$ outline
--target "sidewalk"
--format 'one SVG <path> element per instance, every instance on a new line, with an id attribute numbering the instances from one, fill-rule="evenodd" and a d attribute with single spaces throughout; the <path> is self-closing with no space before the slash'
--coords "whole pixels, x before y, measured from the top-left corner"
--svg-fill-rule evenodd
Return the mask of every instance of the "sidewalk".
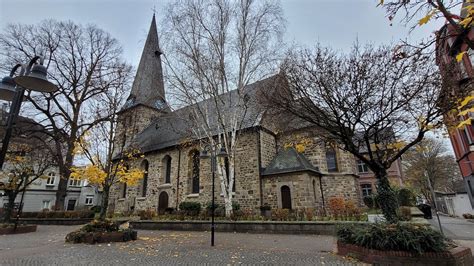
<path id="1" fill-rule="evenodd" d="M 64 244 L 64 238 L 67 233 L 76 228 L 72 226 L 38 226 L 38 232 L 19 235 L 0 236 L 0 265 L 145 265 L 198 264 L 225 265 L 242 264 L 315 265 L 364 265 L 351 259 L 338 256 L 334 254 L 336 239 L 332 236 L 308 235 L 249 234 L 241 233 L 216 233 L 215 240 L 215 247 L 210 247 L 210 232 L 160 231 L 139 230 L 139 240 L 133 242 L 92 245 L 82 244 Z"/>

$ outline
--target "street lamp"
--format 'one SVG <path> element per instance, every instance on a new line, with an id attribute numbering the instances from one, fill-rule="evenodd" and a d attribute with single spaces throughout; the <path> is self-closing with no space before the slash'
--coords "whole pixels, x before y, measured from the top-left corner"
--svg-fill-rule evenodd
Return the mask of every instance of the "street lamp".
<path id="1" fill-rule="evenodd" d="M 216 161 L 216 157 L 220 158 L 224 158 L 229 156 L 228 155 L 225 148 L 221 147 L 218 153 L 216 154 L 215 148 L 216 148 L 218 144 L 217 144 L 213 146 L 209 144 L 204 147 L 204 148 L 200 153 L 200 158 L 205 159 L 211 158 L 211 160 L 212 185 L 211 218 L 211 246 L 214 246 L 215 224 L 215 201 L 214 197 L 215 191 L 215 177 Z"/>
<path id="2" fill-rule="evenodd" d="M 47 80 L 47 70 L 45 66 L 43 66 L 43 58 L 40 56 L 35 56 L 30 61 L 28 65 L 17 64 L 12 69 L 9 76 L 4 77 L 0 83 L 0 100 L 12 101 L 7 122 L 7 125 L 4 137 L 2 141 L 2 147 L 0 153 L 0 168 L 2 170 L 12 133 L 14 123 L 19 113 L 22 101 L 26 90 L 36 91 L 46 93 L 51 93 L 57 91 L 58 87 Z M 15 77 L 13 77 L 15 73 L 20 68 L 20 73 Z"/>

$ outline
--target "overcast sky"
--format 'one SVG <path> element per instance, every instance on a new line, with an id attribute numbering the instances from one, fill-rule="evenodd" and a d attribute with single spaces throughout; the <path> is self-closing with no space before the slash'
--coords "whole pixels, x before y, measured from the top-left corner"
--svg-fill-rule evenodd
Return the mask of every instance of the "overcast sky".
<path id="1" fill-rule="evenodd" d="M 414 41 L 430 35 L 441 25 L 441 21 L 424 26 L 409 34 L 409 30 L 401 24 L 396 22 L 391 26 L 382 9 L 377 6 L 378 0 L 281 0 L 282 6 L 287 23 L 285 38 L 285 42 L 307 45 L 312 45 L 317 42 L 339 49 L 345 50 L 357 39 L 362 43 L 370 42 L 375 44 L 396 42 L 403 38 L 408 38 Z M 109 32 L 119 40 L 124 49 L 125 59 L 130 63 L 137 66 L 153 13 L 152 8 L 156 6 L 156 13 L 159 22 L 163 16 L 164 5 L 173 1 L 131 0 L 0 0 L 0 30 L 10 23 L 36 23 L 44 19 L 69 20 L 84 24 L 92 23 Z"/>
<path id="2" fill-rule="evenodd" d="M 310 46 L 318 42 L 343 51 L 348 49 L 357 38 L 360 43 L 386 44 L 397 42 L 401 39 L 408 39 L 413 42 L 429 36 L 442 25 L 444 21 L 437 21 L 416 29 L 410 33 L 408 28 L 396 21 L 391 26 L 382 9 L 376 6 L 379 0 L 281 0 L 282 6 L 287 23 L 285 37 L 285 42 L 291 44 L 295 43 Z M 164 6 L 172 0 L 132 0 L 0 0 L 0 31 L 9 23 L 22 23 L 33 24 L 45 19 L 68 20 L 83 24 L 93 23 L 112 34 L 123 46 L 125 59 L 134 66 L 138 64 L 155 6 L 158 23 L 162 21 Z M 162 26 L 158 24 L 158 32 Z"/>

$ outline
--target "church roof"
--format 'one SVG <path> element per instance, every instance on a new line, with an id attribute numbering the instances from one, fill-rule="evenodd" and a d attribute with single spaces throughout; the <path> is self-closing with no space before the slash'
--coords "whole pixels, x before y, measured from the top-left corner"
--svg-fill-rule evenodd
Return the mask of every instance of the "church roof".
<path id="1" fill-rule="evenodd" d="M 297 172 L 308 171 L 320 174 L 318 167 L 314 167 L 304 155 L 298 152 L 293 148 L 289 148 L 280 150 L 270 163 L 264 170 L 262 174 L 264 176 L 279 174 Z"/>
<path id="2" fill-rule="evenodd" d="M 193 111 L 196 106 L 192 105 L 167 113 L 163 114 L 155 119 L 152 123 L 135 137 L 131 144 L 142 152 L 148 152 L 162 149 L 192 140 L 198 139 L 193 131 L 196 126 L 192 120 Z M 246 107 L 245 114 L 241 122 L 240 129 L 246 129 L 261 125 L 264 111 L 263 106 L 259 103 L 261 96 L 259 92 L 262 90 L 272 89 L 276 85 L 278 74 L 266 79 L 247 85 L 242 91 L 246 100 Z M 209 114 L 209 124 L 215 126 L 211 129 L 213 136 L 219 133 L 217 126 L 217 115 L 211 115 L 218 113 L 215 109 L 214 101 L 209 100 L 205 100 L 198 103 L 202 111 L 204 108 Z M 220 94 L 221 101 L 225 106 L 225 108 L 234 108 L 238 101 L 232 100 L 242 96 L 237 95 L 237 89 L 221 95 Z"/>
<path id="3" fill-rule="evenodd" d="M 163 76 L 162 63 L 160 57 L 162 53 L 159 44 L 156 22 L 154 14 L 153 17 L 144 47 L 136 74 L 132 87 L 131 93 L 122 109 L 122 111 L 138 105 L 144 105 L 156 109 L 168 111 L 168 107 L 166 103 Z"/>

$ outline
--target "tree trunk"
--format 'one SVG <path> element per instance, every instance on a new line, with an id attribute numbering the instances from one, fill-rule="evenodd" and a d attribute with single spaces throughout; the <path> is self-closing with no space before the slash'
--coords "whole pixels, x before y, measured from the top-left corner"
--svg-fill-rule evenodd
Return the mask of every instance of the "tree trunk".
<path id="1" fill-rule="evenodd" d="M 106 218 L 108 206 L 109 200 L 110 186 L 106 185 L 108 186 L 104 186 L 102 197 L 101 208 L 99 218 L 99 220 L 104 221 Z"/>
<path id="2" fill-rule="evenodd" d="M 4 223 L 8 224 L 9 223 L 11 222 L 11 218 L 13 211 L 16 195 L 15 193 L 6 191 L 7 196 L 8 198 L 8 202 L 5 209 Z"/>
<path id="3" fill-rule="evenodd" d="M 397 223 L 398 221 L 397 208 L 398 210 L 398 200 L 394 191 L 390 186 L 387 173 L 385 169 L 382 169 L 374 173 L 378 181 L 377 183 L 378 203 L 384 215 L 387 222 L 390 223 Z"/>

